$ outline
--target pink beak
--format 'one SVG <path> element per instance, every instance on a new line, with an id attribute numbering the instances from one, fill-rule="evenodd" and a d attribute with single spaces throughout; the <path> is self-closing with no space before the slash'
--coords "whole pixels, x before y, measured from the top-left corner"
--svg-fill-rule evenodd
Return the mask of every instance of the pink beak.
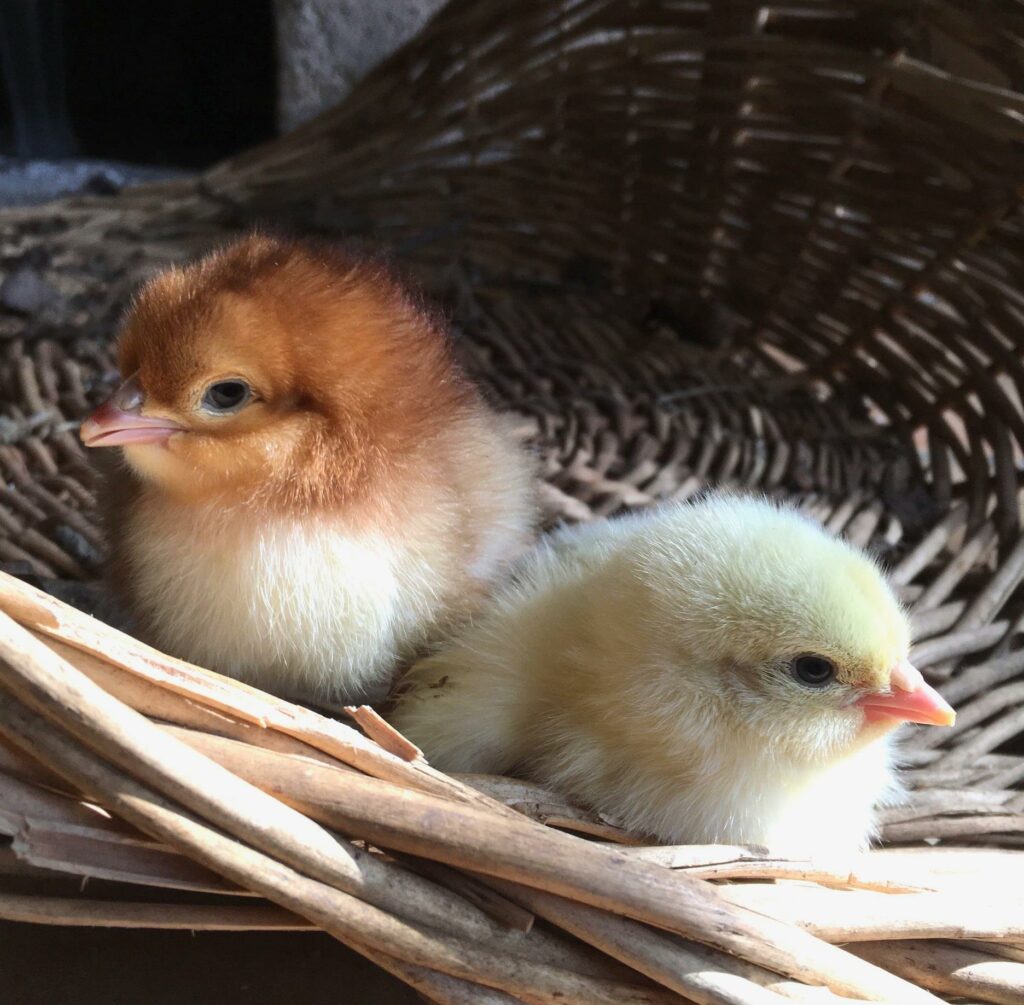
<path id="1" fill-rule="evenodd" d="M 920 672 L 905 659 L 891 673 L 891 693 L 872 693 L 858 700 L 857 704 L 864 709 L 866 722 L 870 723 L 884 720 L 946 726 L 954 725 L 956 713 L 940 694 L 926 682 Z"/>
<path id="2" fill-rule="evenodd" d="M 168 418 L 142 415 L 141 410 L 145 401 L 145 397 L 136 377 L 132 376 L 122 384 L 109 400 L 98 407 L 82 424 L 80 434 L 81 441 L 88 447 L 105 447 L 132 444 L 164 444 L 174 434 L 182 431 L 184 427 Z"/>

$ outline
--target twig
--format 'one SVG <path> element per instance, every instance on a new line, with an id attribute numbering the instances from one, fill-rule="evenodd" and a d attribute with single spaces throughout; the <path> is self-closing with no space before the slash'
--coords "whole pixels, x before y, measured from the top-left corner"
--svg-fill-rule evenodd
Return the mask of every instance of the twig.
<path id="1" fill-rule="evenodd" d="M 614 1005 L 624 1002 L 640 1005 L 667 1005 L 667 999 L 633 988 L 601 982 L 507 954 L 495 954 L 469 942 L 441 936 L 399 920 L 332 887 L 304 875 L 212 828 L 122 771 L 106 765 L 97 757 L 72 741 L 43 719 L 6 696 L 0 696 L 0 728 L 19 745 L 27 746 L 80 789 L 103 791 L 113 811 L 160 840 L 184 850 L 192 857 L 235 882 L 302 916 L 359 952 L 369 943 L 375 952 L 512 993 L 527 1002 L 543 1005 Z"/>
<path id="2" fill-rule="evenodd" d="M 359 706 L 344 706 L 344 711 L 363 729 L 364 733 L 386 750 L 406 761 L 423 760 L 423 752 L 403 736 L 381 717 L 374 709 L 367 705 Z"/>
<path id="3" fill-rule="evenodd" d="M 703 882 L 625 858 L 609 850 L 510 816 L 499 820 L 487 809 L 452 802 L 449 807 L 424 793 L 400 789 L 378 780 L 372 783 L 371 814 L 364 799 L 348 800 L 356 818 L 367 833 L 359 835 L 381 845 L 437 859 L 439 845 L 446 844 L 445 855 L 463 866 L 525 882 L 661 925 L 784 974 L 871 999 L 901 997 L 908 1003 L 935 999 L 881 970 L 789 926 L 732 907 Z M 350 854 L 340 857 L 335 842 L 298 813 L 292 818 L 277 801 L 257 798 L 250 787 L 153 727 L 145 719 L 113 699 L 6 616 L 0 614 L 0 654 L 5 662 L 0 679 L 40 707 L 55 721 L 184 800 L 290 862 L 300 862 L 309 875 L 330 875 L 333 881 L 353 884 L 383 901 L 397 899 L 370 886 Z M 340 812 L 334 804 L 335 825 L 352 832 L 353 813 Z M 340 795 L 358 791 L 363 780 L 352 774 Z M 396 904 L 395 912 L 405 917 L 409 906 Z"/>
<path id="4" fill-rule="evenodd" d="M 915 941 L 864 942 L 854 947 L 854 952 L 923 986 L 942 993 L 1005 1005 L 1020 1005 L 1024 1000 L 1024 964 L 1003 959 L 993 959 L 977 949 L 947 943 Z"/>
<path id="5" fill-rule="evenodd" d="M 723 888 L 724 895 L 733 902 L 800 925 L 804 929 L 832 942 L 855 942 L 894 939 L 970 939 L 1024 941 L 1024 913 L 1016 899 L 980 896 L 977 883 L 972 891 L 963 888 L 949 892 L 891 895 L 862 891 L 839 891 L 786 883 L 781 885 L 745 884 Z"/>
<path id="6" fill-rule="evenodd" d="M 227 905 L 147 903 L 17 895 L 0 891 L 0 918 L 10 921 L 66 926 L 213 931 L 316 931 L 315 926 L 291 913 L 269 904 L 231 904 Z"/>
<path id="7" fill-rule="evenodd" d="M 531 932 L 535 919 L 531 913 L 495 891 L 491 886 L 447 866 L 410 856 L 401 856 L 399 860 L 405 867 L 429 879 L 433 882 L 446 887 L 472 903 L 495 920 L 511 929 L 524 933 Z"/>
<path id="8" fill-rule="evenodd" d="M 71 875 L 153 887 L 225 894 L 248 895 L 248 891 L 238 889 L 188 858 L 148 840 L 144 843 L 120 840 L 114 835 L 86 831 L 82 828 L 60 827 L 35 821 L 27 821 L 14 837 L 11 850 L 24 862 L 42 868 Z"/>
<path id="9" fill-rule="evenodd" d="M 705 846 L 658 846 L 627 849 L 625 854 L 664 865 L 669 868 L 684 870 L 690 875 L 713 879 L 786 879 L 816 882 L 826 886 L 871 890 L 892 893 L 920 892 L 932 888 L 899 881 L 873 865 L 869 855 L 861 856 L 845 865 L 807 860 L 795 860 L 772 855 L 764 848 L 736 846 L 709 845 Z"/>
<path id="10" fill-rule="evenodd" d="M 0 610 L 23 625 L 149 681 L 205 707 L 257 726 L 293 737 L 372 776 L 477 805 L 488 806 L 512 818 L 515 812 L 419 761 L 408 762 L 388 752 L 355 729 L 269 695 L 240 682 L 168 656 L 112 628 L 9 575 L 0 572 Z"/>
<path id="11" fill-rule="evenodd" d="M 394 914 L 476 934 L 490 930 L 491 920 L 462 900 L 416 876 L 389 869 L 386 864 L 325 832 L 320 826 L 179 742 L 103 691 L 28 632 L 0 612 L 0 655 L 8 665 L 0 667 L 0 680 L 141 779 L 180 799 L 191 809 L 287 863 L 300 864 L 304 872 Z"/>
<path id="12" fill-rule="evenodd" d="M 538 915 L 699 1005 L 781 1005 L 783 998 L 762 986 L 778 979 L 777 975 L 698 944 L 683 942 L 666 933 L 654 930 L 636 922 L 597 910 L 554 895 L 512 883 L 500 882 L 501 888 Z"/>
<path id="13" fill-rule="evenodd" d="M 280 755 L 254 749 L 244 751 L 227 739 L 194 736 L 195 741 L 224 764 L 319 820 L 384 846 L 552 892 L 598 906 L 617 905 L 617 911 L 679 931 L 686 916 L 680 909 L 690 881 L 676 887 L 682 875 L 649 867 L 616 850 L 581 843 L 570 836 L 545 831 L 546 841 L 538 840 L 537 830 L 526 821 L 516 826 L 505 820 L 498 827 L 478 808 L 445 803 L 423 793 L 398 790 L 384 782 L 351 776 L 343 789 L 329 789 L 318 776 L 319 768 L 312 766 L 299 778 L 274 769 Z M 710 942 L 708 929 L 685 922 L 693 940 Z M 715 918 L 716 905 L 708 904 L 705 925 Z M 743 931 L 749 922 L 731 922 Z M 722 948 L 736 944 L 732 939 L 724 939 Z"/>
<path id="14" fill-rule="evenodd" d="M 916 841 L 932 838 L 954 839 L 980 835 L 1024 833 L 1024 814 L 1005 814 L 963 817 L 938 817 L 885 825 L 880 830 L 885 841 Z"/>
<path id="15" fill-rule="evenodd" d="M 595 813 L 572 803 L 561 794 L 530 782 L 499 776 L 476 774 L 460 774 L 453 777 L 505 804 L 520 813 L 546 825 L 625 845 L 643 845 L 650 839 L 628 832 L 608 822 Z"/>

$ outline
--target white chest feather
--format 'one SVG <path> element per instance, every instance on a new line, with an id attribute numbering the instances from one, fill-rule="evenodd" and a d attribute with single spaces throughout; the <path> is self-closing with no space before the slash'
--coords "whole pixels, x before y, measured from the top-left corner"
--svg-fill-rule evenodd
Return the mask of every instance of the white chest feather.
<path id="1" fill-rule="evenodd" d="M 159 645 L 176 655 L 289 696 L 325 699 L 362 697 L 385 686 L 397 658 L 419 642 L 442 612 L 442 588 L 446 578 L 443 558 L 372 534 L 354 535 L 326 525 L 283 521 L 237 528 L 222 520 L 200 518 L 193 524 L 155 535 L 136 527 L 131 535 L 132 589 Z"/>
<path id="2" fill-rule="evenodd" d="M 791 854 L 818 857 L 864 849 L 875 835 L 875 807 L 895 802 L 901 791 L 892 766 L 892 752 L 888 740 L 880 740 L 828 765 L 802 766 L 736 745 L 731 749 L 718 748 L 691 759 L 693 770 L 684 780 L 658 771 L 646 772 L 642 764 L 629 774 L 616 770 L 621 765 L 603 748 L 578 743 L 558 764 L 546 763 L 547 775 L 639 833 L 652 833 L 671 843 L 745 843 L 761 845 Z"/>

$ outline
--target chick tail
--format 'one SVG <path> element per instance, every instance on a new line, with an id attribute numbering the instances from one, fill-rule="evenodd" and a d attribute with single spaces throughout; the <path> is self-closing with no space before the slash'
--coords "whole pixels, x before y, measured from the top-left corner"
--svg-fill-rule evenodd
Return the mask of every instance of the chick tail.
<path id="1" fill-rule="evenodd" d="M 443 771 L 473 773 L 501 773 L 509 771 L 521 758 L 520 744 L 522 740 L 520 698 L 510 683 L 511 671 L 461 645 L 419 662 L 403 680 L 401 699 L 390 718 L 393 725 L 423 751 L 432 765 Z"/>

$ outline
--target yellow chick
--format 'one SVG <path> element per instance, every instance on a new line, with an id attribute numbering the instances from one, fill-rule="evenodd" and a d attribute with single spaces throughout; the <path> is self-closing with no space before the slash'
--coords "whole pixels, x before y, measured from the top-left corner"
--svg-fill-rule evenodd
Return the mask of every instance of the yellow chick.
<path id="1" fill-rule="evenodd" d="M 575 796 L 631 830 L 682 843 L 754 843 L 801 854 L 850 851 L 867 845 L 874 832 L 874 809 L 900 793 L 893 769 L 892 731 L 901 721 L 950 725 L 955 713 L 907 661 L 910 633 L 907 618 L 876 565 L 861 552 L 834 538 L 796 512 L 755 498 L 715 496 L 698 502 L 561 531 L 525 558 L 511 583 L 461 637 L 411 670 L 392 722 L 441 769 L 457 772 L 523 772 Z"/>

